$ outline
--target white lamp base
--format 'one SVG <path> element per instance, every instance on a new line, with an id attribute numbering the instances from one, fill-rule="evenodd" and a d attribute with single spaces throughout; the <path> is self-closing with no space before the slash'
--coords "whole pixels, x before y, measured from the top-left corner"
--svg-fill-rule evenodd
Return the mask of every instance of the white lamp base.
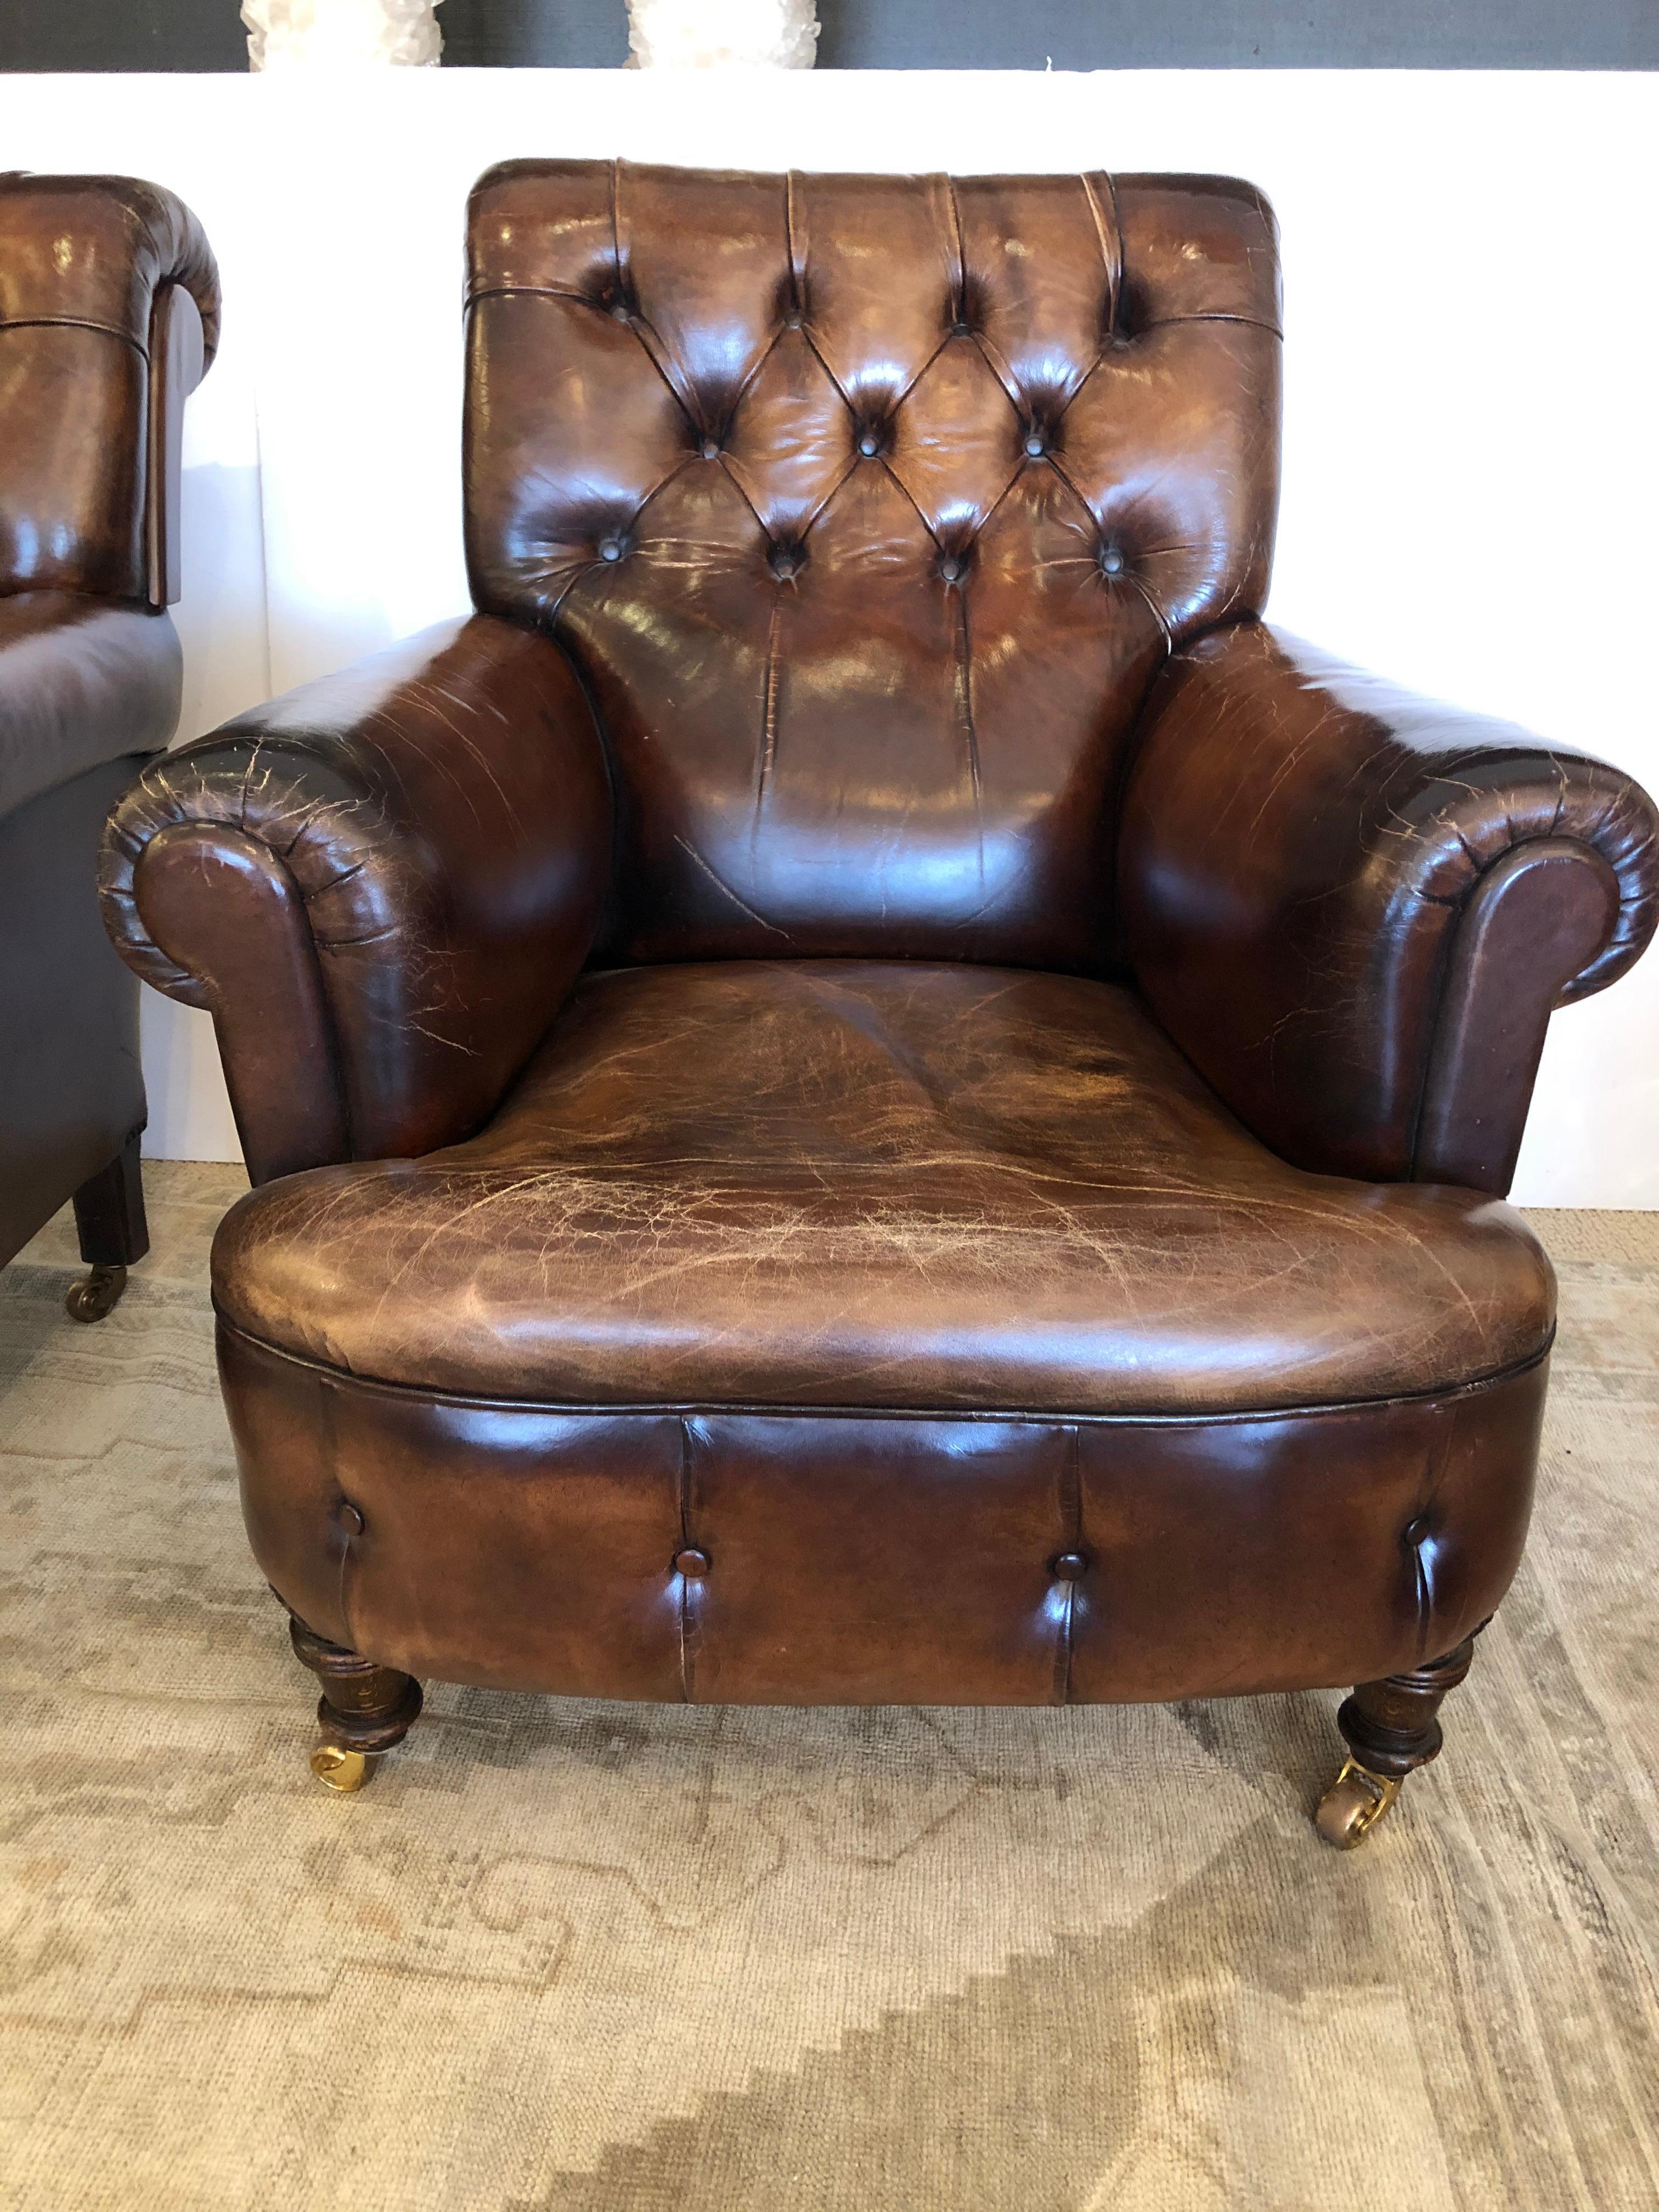
<path id="1" fill-rule="evenodd" d="M 243 0 L 240 14 L 247 31 L 251 68 L 257 72 L 302 66 L 325 67 L 381 64 L 404 66 L 436 65 L 443 46 L 434 11 L 441 0 Z"/>
<path id="2" fill-rule="evenodd" d="M 635 66 L 704 68 L 726 65 L 809 69 L 814 64 L 818 32 L 815 0 L 629 0 L 631 59 Z"/>

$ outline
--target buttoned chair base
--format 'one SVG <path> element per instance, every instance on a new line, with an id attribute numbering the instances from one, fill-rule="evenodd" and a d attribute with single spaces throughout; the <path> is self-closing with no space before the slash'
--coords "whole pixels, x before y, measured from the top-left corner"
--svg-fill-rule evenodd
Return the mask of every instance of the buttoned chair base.
<path id="1" fill-rule="evenodd" d="M 1418 1761 L 1419 1700 L 1387 1688 L 1461 1644 L 1493 1610 L 1519 1561 L 1530 1500 L 1552 1323 L 1547 1274 L 1521 1219 L 1472 1192 L 1352 1184 L 1290 1169 L 1230 1121 L 1126 991 L 1084 979 L 960 968 L 830 961 L 691 964 L 592 975 L 483 1130 L 418 1160 L 350 1164 L 282 1178 L 239 1200 L 215 1240 L 220 1365 L 253 1547 L 270 1583 L 308 1628 L 295 1647 L 326 1682 L 322 1778 L 349 1788 L 409 1722 L 410 1679 L 595 1698 L 772 1704 L 1039 1705 L 1150 1701 L 1358 1684 L 1365 1715 L 1399 1715 L 1350 1731 L 1358 1759 Z"/>

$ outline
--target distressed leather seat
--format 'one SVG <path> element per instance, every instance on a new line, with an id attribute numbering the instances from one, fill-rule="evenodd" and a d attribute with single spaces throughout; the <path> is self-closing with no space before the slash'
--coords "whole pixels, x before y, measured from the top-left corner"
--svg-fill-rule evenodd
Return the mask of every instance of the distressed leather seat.
<path id="1" fill-rule="evenodd" d="M 1359 678 L 1262 624 L 1277 481 L 1279 301 L 1273 220 L 1251 187 L 1211 178 L 770 178 L 534 161 L 491 172 L 471 203 L 465 526 L 477 611 L 157 762 L 112 821 L 103 870 L 109 926 L 142 975 L 214 1012 L 254 1183 L 215 1245 L 222 1364 L 254 1551 L 325 1686 L 318 1771 L 349 1786 L 419 1710 L 418 1677 L 599 1696 L 812 1702 L 1115 1700 L 1359 1683 L 1340 1717 L 1353 1757 L 1321 1813 L 1332 1840 L 1355 1841 L 1440 1741 L 1435 1711 L 1516 1570 L 1525 1534 L 1554 1307 L 1549 1265 L 1504 1192 L 1552 1006 L 1612 980 L 1651 934 L 1658 881 L 1650 803 L 1616 770 Z"/>
<path id="2" fill-rule="evenodd" d="M 251 1340 L 368 1380 L 543 1404 L 714 1401 L 1147 1414 L 1250 1412 L 1452 1389 L 1523 1366 L 1547 1348 L 1553 1310 L 1548 1266 L 1516 1217 L 1475 1193 L 1409 1183 L 1375 1186 L 1304 1173 L 1274 1158 L 1233 1120 L 1128 992 L 1093 980 L 961 964 L 738 962 L 612 970 L 584 980 L 528 1069 L 479 1136 L 414 1161 L 336 1167 L 286 1179 L 236 1210 L 217 1247 L 216 1300 L 225 1321 Z"/>

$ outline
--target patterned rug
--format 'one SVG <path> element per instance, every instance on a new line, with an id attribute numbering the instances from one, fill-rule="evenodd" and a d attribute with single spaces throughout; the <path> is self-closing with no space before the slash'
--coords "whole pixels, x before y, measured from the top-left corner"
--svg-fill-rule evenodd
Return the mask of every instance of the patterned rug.
<path id="1" fill-rule="evenodd" d="M 1337 1751 L 1331 1696 L 1070 1712 L 756 1711 L 602 1706 L 433 1688 L 425 1721 L 360 1797 L 331 1798 L 307 1774 L 311 1694 L 244 1543 L 211 1359 L 205 1255 L 238 1171 L 161 1163 L 148 1167 L 155 1249 L 107 1324 L 82 1328 L 62 1314 L 73 1242 L 55 1223 L 0 1279 L 0 2199 L 9 2209 L 407 2212 L 1285 2212 L 1382 2202 L 1414 2212 L 1650 2212 L 1659 2199 L 1659 1215 L 1536 1216 L 1561 1270 L 1564 1312 L 1537 1522 L 1522 1575 L 1447 1715 L 1449 1749 L 1364 1851 L 1340 1857 L 1317 1844 L 1307 1815 Z"/>

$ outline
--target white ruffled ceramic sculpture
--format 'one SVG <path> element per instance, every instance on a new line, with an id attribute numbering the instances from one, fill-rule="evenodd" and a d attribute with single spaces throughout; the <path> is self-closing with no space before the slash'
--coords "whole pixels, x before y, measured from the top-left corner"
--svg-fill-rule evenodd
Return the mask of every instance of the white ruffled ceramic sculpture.
<path id="1" fill-rule="evenodd" d="M 240 16 L 247 27 L 251 68 L 256 71 L 291 67 L 373 64 L 429 67 L 439 62 L 442 42 L 434 11 L 441 0 L 243 0 Z"/>
<path id="2" fill-rule="evenodd" d="M 727 65 L 808 69 L 813 66 L 818 31 L 815 0 L 629 0 L 631 60 L 639 67 L 712 67 Z"/>

